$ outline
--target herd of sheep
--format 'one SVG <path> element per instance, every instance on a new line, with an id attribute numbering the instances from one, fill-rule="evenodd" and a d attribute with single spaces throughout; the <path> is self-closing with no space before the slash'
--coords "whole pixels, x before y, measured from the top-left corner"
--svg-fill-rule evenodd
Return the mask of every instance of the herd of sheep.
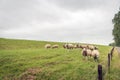
<path id="1" fill-rule="evenodd" d="M 66 49 L 74 49 L 81 48 L 82 50 L 81 54 L 82 54 L 84 58 L 94 58 L 95 61 L 98 61 L 99 55 L 100 54 L 98 48 L 96 46 L 92 45 L 83 45 L 77 44 L 65 43 L 67 44 L 63 44 L 63 48 Z M 46 49 L 50 48 L 55 49 L 55 48 L 59 48 L 59 45 L 55 44 L 56 45 L 46 44 L 45 47 Z"/>

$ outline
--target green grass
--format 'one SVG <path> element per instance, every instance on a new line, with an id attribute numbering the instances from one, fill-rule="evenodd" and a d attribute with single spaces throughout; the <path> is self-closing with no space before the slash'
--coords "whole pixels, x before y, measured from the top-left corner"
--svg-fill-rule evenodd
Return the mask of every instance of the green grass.
<path id="1" fill-rule="evenodd" d="M 111 49 L 111 47 L 107 46 L 102 46 L 98 45 L 100 53 L 100 57 L 99 62 L 100 63 L 94 62 L 92 58 L 88 60 L 84 60 L 82 55 L 81 54 L 81 49 L 74 49 L 70 51 L 67 50 L 62 48 L 62 44 L 64 43 L 51 42 L 39 41 L 17 40 L 9 39 L 0 39 L 0 80 L 27 80 L 27 76 L 28 78 L 32 77 L 32 79 L 34 78 L 37 80 L 96 80 L 97 78 L 97 66 L 98 64 L 102 64 L 103 68 L 103 75 L 105 80 L 120 80 L 120 61 L 116 51 L 114 52 L 114 56 L 112 61 L 111 64 L 111 70 L 110 75 L 107 71 L 107 55 L 108 53 Z M 58 49 L 44 49 L 44 45 L 47 43 L 56 44 L 60 44 L 60 48 Z"/>
<path id="2" fill-rule="evenodd" d="M 0 50 L 4 50 L 2 49 L 7 50 L 15 49 L 13 50 L 18 49 L 35 49 L 44 48 L 44 45 L 48 43 L 51 43 L 52 45 L 55 44 L 60 44 L 58 45 L 62 46 L 60 42 L 55 42 L 41 41 L 28 40 L 24 40 L 10 39 L 0 38 Z"/>

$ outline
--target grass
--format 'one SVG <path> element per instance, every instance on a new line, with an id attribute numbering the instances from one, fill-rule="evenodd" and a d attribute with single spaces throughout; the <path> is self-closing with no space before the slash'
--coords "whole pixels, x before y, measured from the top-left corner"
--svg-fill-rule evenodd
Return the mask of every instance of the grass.
<path id="1" fill-rule="evenodd" d="M 2 39 L 4 38 L 0 39 L 0 80 L 31 80 L 29 79 L 36 80 L 96 80 L 97 78 L 97 66 L 98 64 L 102 64 L 103 68 L 103 75 L 105 80 L 120 80 L 120 65 L 120 61 L 118 56 L 116 50 L 115 50 L 113 59 L 111 63 L 111 70 L 109 74 L 107 71 L 107 55 L 108 53 L 111 49 L 111 47 L 98 45 L 100 53 L 99 63 L 95 62 L 94 62 L 92 58 L 88 60 L 84 60 L 82 55 L 81 54 L 81 49 L 74 49 L 70 51 L 67 50 L 62 48 L 62 44 L 64 43 L 51 42 L 39 41 L 17 40 L 9 39 Z M 60 44 L 60 48 L 58 49 L 44 49 L 44 45 L 47 43 L 56 44 Z"/>
<path id="2" fill-rule="evenodd" d="M 52 45 L 55 44 L 59 44 L 61 47 L 61 43 L 59 42 L 55 42 L 41 41 L 28 40 L 24 40 L 10 39 L 0 38 L 0 50 L 11 50 L 15 49 L 13 50 L 20 49 L 34 49 L 38 48 L 36 49 L 43 48 L 44 48 L 44 45 L 48 43 L 51 43 Z"/>

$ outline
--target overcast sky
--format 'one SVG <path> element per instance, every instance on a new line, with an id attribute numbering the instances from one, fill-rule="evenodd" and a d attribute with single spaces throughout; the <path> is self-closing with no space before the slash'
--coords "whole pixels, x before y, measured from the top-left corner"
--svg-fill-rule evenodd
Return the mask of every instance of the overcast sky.
<path id="1" fill-rule="evenodd" d="M 120 4 L 120 0 L 0 0 L 0 37 L 5 38 L 9 38 L 26 39 L 52 41 L 74 42 L 87 43 L 102 44 L 106 44 L 106 45 L 113 41 L 112 31 L 113 27 L 112 20 L 114 16 L 114 14 L 118 12 Z"/>

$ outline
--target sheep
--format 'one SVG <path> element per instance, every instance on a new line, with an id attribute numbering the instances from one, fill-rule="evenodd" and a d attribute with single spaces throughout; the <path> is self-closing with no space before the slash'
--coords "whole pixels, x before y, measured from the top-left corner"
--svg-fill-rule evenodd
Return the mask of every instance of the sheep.
<path id="1" fill-rule="evenodd" d="M 55 49 L 53 48 L 58 48 L 60 46 L 56 44 L 57 45 L 53 45 L 52 48 Z"/>
<path id="2" fill-rule="evenodd" d="M 63 47 L 63 48 L 68 49 L 73 49 L 74 47 L 74 45 L 69 43 L 68 44 L 64 44 Z"/>
<path id="3" fill-rule="evenodd" d="M 80 44 L 76 44 L 77 48 L 81 48 L 81 45 Z"/>
<path id="4" fill-rule="evenodd" d="M 100 54 L 97 48 L 96 48 L 92 51 L 92 55 L 95 61 L 98 61 L 99 55 Z"/>
<path id="5" fill-rule="evenodd" d="M 91 50 L 95 49 L 95 46 L 91 45 L 88 45 L 88 48 Z"/>
<path id="6" fill-rule="evenodd" d="M 67 44 L 63 44 L 63 48 L 66 49 L 67 49 Z"/>
<path id="7" fill-rule="evenodd" d="M 76 43 L 73 47 L 76 49 L 77 47 L 78 49 L 78 45 Z"/>
<path id="8" fill-rule="evenodd" d="M 45 47 L 46 49 L 51 48 L 51 44 L 46 44 Z"/>
<path id="9" fill-rule="evenodd" d="M 80 46 L 83 50 L 83 48 L 87 48 L 87 45 L 82 45 Z"/>
<path id="10" fill-rule="evenodd" d="M 83 47 L 82 52 L 83 57 L 87 57 L 87 50 L 88 49 L 84 48 Z"/>
<path id="11" fill-rule="evenodd" d="M 96 47 L 93 49 L 92 50 L 87 47 L 88 48 L 83 48 L 82 51 L 82 55 L 87 58 L 87 57 L 90 58 L 88 57 L 93 57 L 94 59 L 94 61 L 98 61 L 99 55 L 100 54 L 97 47 Z"/>
<path id="12" fill-rule="evenodd" d="M 69 43 L 68 45 L 67 43 L 67 49 L 73 49 L 74 45 Z"/>
<path id="13" fill-rule="evenodd" d="M 87 56 L 90 57 L 92 56 L 92 50 L 90 49 L 85 50 L 87 51 Z"/>
<path id="14" fill-rule="evenodd" d="M 88 57 L 88 58 L 92 56 L 92 51 L 88 48 L 83 48 L 82 50 L 82 54 L 84 57 Z"/>

